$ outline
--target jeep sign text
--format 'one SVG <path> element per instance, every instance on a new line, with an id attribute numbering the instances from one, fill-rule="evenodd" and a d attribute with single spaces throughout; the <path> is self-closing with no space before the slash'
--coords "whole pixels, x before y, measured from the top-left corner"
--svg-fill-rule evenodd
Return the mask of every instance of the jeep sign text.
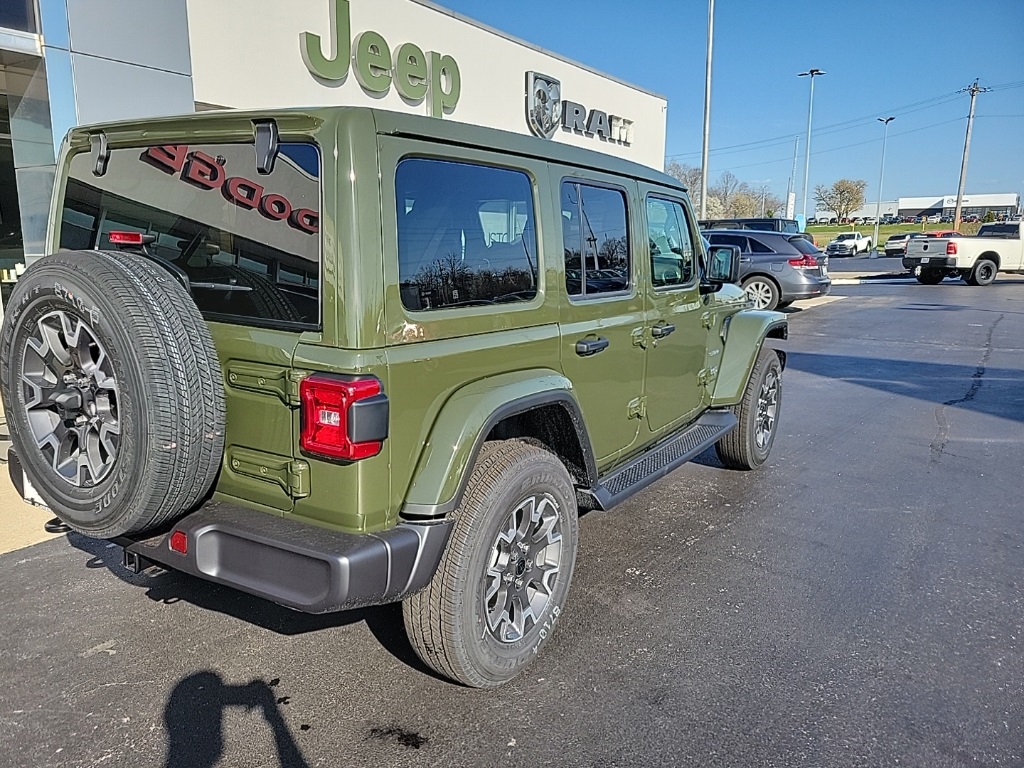
<path id="1" fill-rule="evenodd" d="M 440 117 L 456 108 L 461 92 L 461 77 L 455 58 L 431 51 L 426 53 L 414 43 L 400 44 L 392 54 L 386 40 L 376 31 L 363 31 L 352 41 L 349 0 L 329 0 L 331 19 L 331 46 L 335 53 L 333 58 L 326 57 L 321 36 L 305 31 L 300 36 L 300 48 L 304 62 L 311 73 L 325 80 L 336 82 L 343 81 L 348 75 L 350 64 L 354 63 L 356 79 L 366 91 L 376 94 L 387 93 L 393 80 L 398 93 L 405 99 L 416 103 L 429 97 L 430 115 Z"/>

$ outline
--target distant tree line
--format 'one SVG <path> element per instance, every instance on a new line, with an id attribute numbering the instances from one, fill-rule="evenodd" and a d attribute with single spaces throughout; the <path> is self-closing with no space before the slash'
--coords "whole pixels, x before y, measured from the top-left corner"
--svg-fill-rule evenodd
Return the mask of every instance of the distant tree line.
<path id="1" fill-rule="evenodd" d="M 772 217 L 785 214 L 785 201 L 770 190 L 767 184 L 754 187 L 746 182 L 741 182 L 731 171 L 724 171 L 715 182 L 709 185 L 707 207 L 707 218 L 712 219 L 735 217 L 746 218 L 763 216 Z M 701 169 L 672 160 L 666 167 L 666 173 L 680 180 L 687 188 L 696 210 L 700 211 L 701 197 Z"/>

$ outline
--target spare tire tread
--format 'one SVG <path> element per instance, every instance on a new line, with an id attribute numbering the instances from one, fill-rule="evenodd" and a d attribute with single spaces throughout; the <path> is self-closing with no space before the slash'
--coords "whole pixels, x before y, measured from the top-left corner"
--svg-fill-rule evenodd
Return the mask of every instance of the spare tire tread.
<path id="1" fill-rule="evenodd" d="M 194 506 L 207 492 L 220 464 L 223 452 L 224 397 L 220 368 L 212 366 L 218 359 L 208 328 L 191 297 L 170 273 L 143 257 L 128 253 L 113 251 L 98 252 L 119 267 L 118 273 L 129 276 L 140 295 L 144 295 L 154 307 L 161 307 L 161 299 L 170 302 L 175 312 L 155 315 L 163 320 L 158 333 L 140 334 L 140 340 L 156 354 L 165 356 L 166 363 L 174 372 L 174 380 L 195 399 L 202 398 L 202 407 L 198 413 L 185 407 L 167 415 L 171 434 L 176 437 L 174 448 L 153 444 L 148 448 L 159 456 L 161 469 L 176 481 L 162 504 L 145 527 L 159 527 Z M 133 318 L 132 326 L 147 329 L 147 316 Z M 216 421 L 220 427 L 214 434 L 204 434 L 204 425 Z M 151 289 L 154 282 L 171 288 L 156 296 Z M 122 306 L 134 308 L 133 302 L 121 300 Z M 174 465 L 191 471 L 173 472 Z M 151 385 L 154 381 L 144 372 L 143 376 Z M 215 382 L 216 386 L 204 386 L 204 382 Z M 180 321 L 182 326 L 179 331 L 174 320 Z M 177 344 L 177 340 L 187 340 L 191 343 Z M 203 352 L 197 355 L 197 345 Z M 221 413 L 219 421 L 214 414 Z"/>

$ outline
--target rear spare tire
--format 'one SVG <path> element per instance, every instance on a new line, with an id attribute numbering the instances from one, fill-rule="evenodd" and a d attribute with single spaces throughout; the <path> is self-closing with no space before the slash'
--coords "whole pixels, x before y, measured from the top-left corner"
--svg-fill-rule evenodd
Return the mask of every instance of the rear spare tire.
<path id="1" fill-rule="evenodd" d="M 120 252 L 72 251 L 44 257 L 25 272 L 14 288 L 0 335 L 0 387 L 12 442 L 29 481 L 56 514 L 74 530 L 93 537 L 109 538 L 166 525 L 196 505 L 208 492 L 216 476 L 223 451 L 225 414 L 222 375 L 209 329 L 188 293 L 171 274 L 143 256 Z"/>

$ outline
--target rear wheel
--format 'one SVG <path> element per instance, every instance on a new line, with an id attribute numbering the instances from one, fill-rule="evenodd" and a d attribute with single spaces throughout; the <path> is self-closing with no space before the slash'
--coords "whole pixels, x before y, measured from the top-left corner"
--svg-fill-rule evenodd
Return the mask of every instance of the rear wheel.
<path id="1" fill-rule="evenodd" d="M 994 282 L 998 271 L 995 262 L 989 259 L 982 258 L 977 261 L 967 280 L 968 284 L 976 286 L 987 286 Z"/>
<path id="2" fill-rule="evenodd" d="M 747 296 L 758 310 L 772 310 L 777 308 L 780 297 L 778 287 L 771 279 L 761 276 L 753 276 L 743 282 L 742 286 Z"/>
<path id="3" fill-rule="evenodd" d="M 921 268 L 919 272 L 916 276 L 917 280 L 922 284 L 929 285 L 935 285 L 941 282 L 944 278 L 945 274 L 942 270 Z"/>
<path id="4" fill-rule="evenodd" d="M 403 616 L 409 639 L 420 659 L 437 672 L 470 687 L 496 687 L 512 679 L 532 661 L 549 638 L 564 608 L 575 563 L 578 532 L 578 517 L 574 486 L 562 462 L 545 450 L 516 440 L 486 442 L 474 467 L 464 496 L 455 514 L 456 523 L 441 564 L 427 588 L 403 602 Z"/>
<path id="5" fill-rule="evenodd" d="M 73 530 L 93 537 L 109 538 L 165 525 L 195 505 L 209 491 L 221 462 L 225 421 L 221 370 L 209 331 L 191 298 L 172 275 L 143 257 L 120 252 L 86 251 L 50 255 L 29 268 L 15 286 L 3 326 L 0 384 L 12 442 L 30 482 L 55 513 Z"/>

